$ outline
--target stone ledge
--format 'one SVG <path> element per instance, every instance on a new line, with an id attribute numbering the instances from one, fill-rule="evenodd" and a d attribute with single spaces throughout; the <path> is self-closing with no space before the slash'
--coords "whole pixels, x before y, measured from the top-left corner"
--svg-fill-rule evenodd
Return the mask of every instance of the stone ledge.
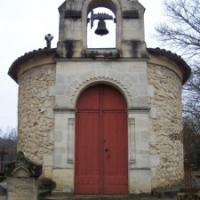
<path id="1" fill-rule="evenodd" d="M 94 58 L 92 59 L 100 58 L 111 59 L 116 58 L 120 58 L 120 51 L 118 49 L 112 48 L 102 48 L 104 49 L 97 48 L 99 49 L 95 48 L 89 48 L 87 49 L 82 52 L 82 56 L 88 58 Z"/>
<path id="2" fill-rule="evenodd" d="M 152 195 L 145 194 L 137 195 L 118 196 L 112 195 L 83 195 L 85 196 L 79 195 L 71 195 L 64 193 L 53 193 L 52 195 L 45 198 L 42 200 L 176 200 L 176 194 L 172 196 L 170 196 L 166 195 L 161 197 Z"/>

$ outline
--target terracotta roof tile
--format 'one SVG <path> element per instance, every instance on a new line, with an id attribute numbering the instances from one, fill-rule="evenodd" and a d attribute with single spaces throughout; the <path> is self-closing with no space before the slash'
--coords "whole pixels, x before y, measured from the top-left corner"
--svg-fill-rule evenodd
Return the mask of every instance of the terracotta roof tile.
<path id="1" fill-rule="evenodd" d="M 176 54 L 171 52 L 164 49 L 156 48 L 148 48 L 148 53 L 154 55 L 158 56 L 162 56 L 166 57 L 171 60 L 178 64 L 183 70 L 184 73 L 183 78 L 183 83 L 185 83 L 188 79 L 189 78 L 191 73 L 191 69 L 187 63 L 182 59 L 182 57 Z M 50 48 L 52 49 L 45 48 L 43 49 L 33 50 L 33 51 L 26 53 L 22 56 L 16 59 L 12 64 L 8 72 L 9 75 L 16 81 L 17 81 L 17 74 L 19 66 L 24 62 L 36 56 L 42 55 L 46 55 L 51 54 L 56 55 L 56 48 Z"/>
<path id="2" fill-rule="evenodd" d="M 20 65 L 24 62 L 36 56 L 43 55 L 52 54 L 56 54 L 56 48 L 50 48 L 52 49 L 44 48 L 43 49 L 39 48 L 41 49 L 31 51 L 26 53 L 22 56 L 19 57 L 14 61 L 9 69 L 8 73 L 10 77 L 11 76 L 16 82 L 17 80 L 17 72 Z"/>
<path id="3" fill-rule="evenodd" d="M 185 83 L 189 78 L 191 74 L 191 69 L 189 65 L 184 61 L 182 57 L 174 53 L 173 53 L 170 51 L 164 49 L 156 48 L 149 48 L 147 49 L 149 53 L 150 54 L 160 56 L 164 56 L 168 58 L 168 59 L 173 61 L 182 68 L 184 72 L 183 79 L 183 83 Z"/>

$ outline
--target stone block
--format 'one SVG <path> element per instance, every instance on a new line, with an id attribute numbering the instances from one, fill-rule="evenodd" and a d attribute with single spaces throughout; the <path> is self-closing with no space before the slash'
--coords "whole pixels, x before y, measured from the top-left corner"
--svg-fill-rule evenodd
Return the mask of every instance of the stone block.
<path id="1" fill-rule="evenodd" d="M 54 169 L 53 172 L 53 177 L 52 177 L 53 179 L 56 183 L 56 187 L 55 191 L 59 191 L 60 193 L 60 191 L 69 193 L 73 193 L 74 189 L 74 170 L 72 169 Z"/>
<path id="2" fill-rule="evenodd" d="M 57 74 L 56 77 L 56 83 L 59 84 L 64 84 L 65 80 L 65 76 L 61 74 Z"/>
<path id="3" fill-rule="evenodd" d="M 43 166 L 48 166 L 49 167 L 53 166 L 53 156 L 51 155 L 44 155 L 43 160 Z"/>
<path id="4" fill-rule="evenodd" d="M 153 97 L 154 95 L 155 90 L 154 86 L 150 85 L 148 87 L 148 95 L 149 97 Z"/>
<path id="5" fill-rule="evenodd" d="M 8 189 L 7 198 L 9 200 L 37 200 L 38 191 L 37 186 L 37 181 L 33 178 L 8 178 L 7 181 L 8 185 Z"/>
<path id="6" fill-rule="evenodd" d="M 66 104 L 71 106 L 70 108 L 73 108 L 70 104 L 69 99 L 67 96 L 63 95 L 58 95 L 60 96 L 56 96 L 55 99 L 55 105 L 56 109 L 65 109 L 66 108 Z"/>
<path id="7" fill-rule="evenodd" d="M 149 169 L 134 169 L 129 171 L 129 192 L 134 194 L 147 193 L 151 193 L 151 170 Z"/>
<path id="8" fill-rule="evenodd" d="M 64 138 L 64 134 L 63 131 L 59 130 L 61 131 L 57 130 L 55 130 L 55 143 L 61 143 L 62 142 Z"/>
<path id="9" fill-rule="evenodd" d="M 65 85 L 61 84 L 57 84 L 56 86 L 56 90 L 55 91 L 56 95 L 64 95 L 65 91 Z"/>
<path id="10" fill-rule="evenodd" d="M 141 25 L 138 21 L 134 20 L 124 20 L 123 23 L 123 31 L 124 29 L 123 35 L 123 39 L 126 40 L 130 40 L 143 41 L 144 39 L 144 34 L 143 30 L 144 31 Z"/>
<path id="11" fill-rule="evenodd" d="M 135 168 L 150 168 L 150 163 L 149 152 L 142 152 L 144 153 L 140 152 L 137 152 L 136 155 L 136 159 Z"/>
<path id="12" fill-rule="evenodd" d="M 51 178 L 52 177 L 52 173 L 53 171 L 52 167 L 45 167 L 44 165 L 43 170 L 42 174 L 44 178 L 45 177 Z"/>
<path id="13" fill-rule="evenodd" d="M 63 164 L 62 156 L 56 153 L 54 155 L 54 167 L 61 168 L 62 168 Z"/>

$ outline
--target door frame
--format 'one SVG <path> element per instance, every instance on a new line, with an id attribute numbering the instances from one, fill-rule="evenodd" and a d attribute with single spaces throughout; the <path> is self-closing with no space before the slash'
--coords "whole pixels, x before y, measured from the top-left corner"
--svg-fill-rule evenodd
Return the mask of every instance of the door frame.
<path id="1" fill-rule="evenodd" d="M 125 136 L 125 143 L 127 146 L 127 163 L 125 164 L 127 167 L 127 175 L 126 173 L 127 181 L 127 192 L 128 190 L 128 111 L 127 113 L 128 108 L 126 99 L 122 93 L 117 89 L 114 87 L 107 84 L 101 84 L 103 83 L 99 84 L 96 84 L 86 88 L 86 89 L 81 92 L 77 101 L 75 119 L 75 148 L 74 155 L 75 153 L 74 174 L 74 190 L 76 193 L 76 187 L 79 185 L 76 185 L 77 172 L 76 163 L 78 147 L 77 146 L 77 135 L 79 131 L 78 122 L 80 118 L 79 112 L 80 113 L 89 113 L 95 111 L 89 108 L 84 110 L 84 108 L 82 111 L 78 109 L 78 104 L 82 96 L 82 95 L 86 95 L 83 93 L 93 87 L 98 91 L 99 107 L 100 105 L 99 110 L 96 110 L 99 116 L 98 124 L 100 125 L 99 128 L 100 128 L 99 132 L 103 135 L 99 136 L 101 141 L 104 138 L 105 138 L 104 131 L 101 131 L 103 124 L 103 115 L 108 112 L 109 113 L 121 113 L 121 115 L 125 115 L 123 119 L 127 123 L 125 128 L 126 132 L 124 136 Z M 110 88 L 118 93 L 119 97 L 122 101 L 123 105 L 123 110 L 122 108 L 116 109 L 112 108 L 114 109 L 107 110 L 102 107 L 102 102 L 103 104 L 102 98 L 104 98 L 105 93 L 103 92 L 106 87 Z M 102 160 L 102 168 L 100 176 L 103 176 L 102 181 L 100 184 L 100 188 L 102 189 L 100 195 L 106 195 L 105 190 L 105 179 L 103 171 L 105 170 L 104 167 L 105 158 L 104 151 L 104 147 L 101 146 L 105 144 L 102 141 L 98 144 L 99 148 L 103 148 L 101 153 L 99 153 L 99 158 L 101 163 Z M 93 195 L 99 195 L 97 194 L 99 193 L 95 194 Z"/>
<path id="2" fill-rule="evenodd" d="M 76 109 L 75 107 L 77 99 L 83 90 L 92 85 L 102 83 L 110 85 L 121 91 L 127 101 L 128 107 L 128 184 L 129 193 L 147 192 L 151 193 L 151 169 L 149 149 L 150 135 L 150 109 L 148 106 L 140 107 L 134 107 L 133 97 L 129 87 L 121 80 L 116 81 L 111 78 L 102 76 L 101 77 L 89 80 L 87 78 L 83 79 L 82 84 L 77 88 L 71 88 L 69 96 L 65 98 L 62 97 L 56 100 L 56 106 L 54 109 L 54 149 L 53 153 L 52 164 L 45 164 L 47 167 L 52 166 L 53 179 L 58 183 L 57 189 L 70 193 L 74 193 L 74 182 L 75 172 L 74 168 L 75 164 L 75 129 Z M 46 160 L 51 159 L 47 155 Z M 141 124 L 147 125 L 141 127 Z M 140 185 L 144 185 L 141 189 Z M 72 104 L 68 102 L 73 102 Z"/>

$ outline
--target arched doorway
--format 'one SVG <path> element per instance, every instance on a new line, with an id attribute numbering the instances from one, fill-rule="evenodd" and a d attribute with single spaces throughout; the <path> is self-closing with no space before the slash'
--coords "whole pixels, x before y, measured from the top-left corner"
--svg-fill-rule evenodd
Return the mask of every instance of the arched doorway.
<path id="1" fill-rule="evenodd" d="M 128 138 L 127 105 L 125 100 L 121 93 L 113 87 L 101 84 L 101 85 L 92 86 L 85 90 L 80 96 L 77 103 L 76 126 L 75 155 L 75 194 L 128 194 Z"/>

